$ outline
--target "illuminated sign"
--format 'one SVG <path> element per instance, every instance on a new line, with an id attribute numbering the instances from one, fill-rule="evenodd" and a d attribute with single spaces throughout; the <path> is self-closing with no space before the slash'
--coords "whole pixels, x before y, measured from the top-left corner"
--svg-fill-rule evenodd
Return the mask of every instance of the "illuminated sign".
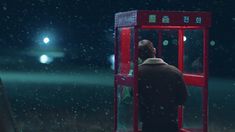
<path id="1" fill-rule="evenodd" d="M 169 16 L 163 16 L 162 19 L 162 23 L 170 23 L 170 19 Z"/>
<path id="2" fill-rule="evenodd" d="M 156 23 L 156 15 L 149 15 L 149 23 Z"/>
<path id="3" fill-rule="evenodd" d="M 184 23 L 189 23 L 190 21 L 190 20 L 189 16 L 184 16 L 183 19 Z"/>
<path id="4" fill-rule="evenodd" d="M 196 24 L 201 24 L 202 22 L 202 18 L 200 17 L 196 17 Z"/>
<path id="5" fill-rule="evenodd" d="M 115 17 L 115 25 L 116 27 L 131 26 L 145 25 L 145 26 L 149 25 L 154 26 L 152 25 L 161 26 L 168 26 L 166 25 L 173 26 L 210 26 L 211 24 L 211 19 L 207 19 L 209 16 L 210 18 L 210 13 L 206 12 L 191 12 L 181 11 L 183 12 L 177 11 L 168 11 L 164 12 L 160 11 L 138 11 L 134 10 L 136 11 L 125 12 L 121 12 L 116 14 Z"/>

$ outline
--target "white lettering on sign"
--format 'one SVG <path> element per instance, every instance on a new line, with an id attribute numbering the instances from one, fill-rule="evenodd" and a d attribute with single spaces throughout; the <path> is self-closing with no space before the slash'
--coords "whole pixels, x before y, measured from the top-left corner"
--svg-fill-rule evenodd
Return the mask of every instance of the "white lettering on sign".
<path id="1" fill-rule="evenodd" d="M 202 18 L 200 17 L 196 17 L 196 22 L 197 24 L 201 24 L 202 22 Z"/>
<path id="2" fill-rule="evenodd" d="M 189 23 L 190 19 L 189 16 L 184 16 L 183 19 L 184 23 Z"/>
<path id="3" fill-rule="evenodd" d="M 163 16 L 162 19 L 162 23 L 170 23 L 170 19 L 169 16 Z"/>

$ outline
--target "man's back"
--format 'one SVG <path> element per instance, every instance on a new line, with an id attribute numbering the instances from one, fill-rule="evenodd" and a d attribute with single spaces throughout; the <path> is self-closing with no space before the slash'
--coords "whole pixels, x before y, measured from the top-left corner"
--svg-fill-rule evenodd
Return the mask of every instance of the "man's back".
<path id="1" fill-rule="evenodd" d="M 148 58 L 144 63 L 139 66 L 139 85 L 138 83 L 140 96 L 141 117 L 145 126 L 151 124 L 156 127 L 157 125 L 164 126 L 164 124 L 169 124 L 166 126 L 170 127 L 170 125 L 177 125 L 176 118 L 177 120 L 177 110 L 178 106 L 184 103 L 186 99 L 187 93 L 181 72 L 173 66 L 169 65 L 162 60 L 158 58 Z"/>

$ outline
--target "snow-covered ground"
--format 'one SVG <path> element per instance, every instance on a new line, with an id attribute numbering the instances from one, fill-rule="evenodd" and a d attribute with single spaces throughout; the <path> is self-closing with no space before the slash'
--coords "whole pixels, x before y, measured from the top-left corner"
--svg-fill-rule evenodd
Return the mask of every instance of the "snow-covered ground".
<path id="1" fill-rule="evenodd" d="M 1 77 L 8 95 L 16 124 L 18 129 L 22 130 L 22 132 L 42 132 L 40 131 L 53 132 L 111 132 L 113 128 L 113 76 L 112 71 L 102 71 L 87 71 L 68 73 L 37 73 L 15 72 L 0 72 Z M 210 77 L 209 82 L 209 128 L 210 132 L 235 132 L 235 117 L 234 113 L 235 109 L 235 79 L 215 77 Z M 189 126 L 194 125 L 194 121 L 200 121 L 199 112 L 195 114 L 197 107 L 200 107 L 200 95 L 196 96 L 201 92 L 189 90 L 191 91 L 190 97 L 194 98 L 187 103 L 187 107 L 192 108 L 186 115 L 190 117 L 184 120 L 191 121 L 184 123 Z M 193 103 L 189 102 L 197 101 Z"/>

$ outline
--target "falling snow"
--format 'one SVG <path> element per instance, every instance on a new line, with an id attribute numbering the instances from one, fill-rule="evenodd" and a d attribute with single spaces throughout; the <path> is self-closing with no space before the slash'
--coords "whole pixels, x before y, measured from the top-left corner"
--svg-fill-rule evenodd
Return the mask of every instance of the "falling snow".
<path id="1" fill-rule="evenodd" d="M 19 131 L 26 132 L 40 131 L 93 132 L 110 132 L 113 128 L 114 115 L 113 111 L 114 55 L 114 14 L 117 12 L 140 9 L 149 10 L 210 11 L 213 17 L 212 22 L 212 27 L 210 28 L 209 48 L 209 130 L 213 132 L 231 132 L 235 131 L 234 117 L 233 113 L 235 96 L 235 84 L 234 80 L 235 74 L 234 54 L 235 46 L 234 42 L 235 26 L 235 19 L 232 10 L 234 8 L 231 3 L 220 0 L 212 0 L 208 5 L 207 1 L 200 0 L 196 2 L 190 1 L 186 2 L 171 0 L 160 1 L 152 0 L 140 1 L 132 0 L 110 1 L 102 0 L 98 2 L 77 0 L 68 1 L 62 0 L 55 1 L 51 0 L 45 0 L 31 1 L 17 0 L 13 2 L 8 1 L 4 2 L 0 2 L 1 16 L 0 24 L 1 28 L 0 37 L 0 76 L 9 99 L 12 114 Z M 184 119 L 192 123 L 201 119 L 200 114 L 197 110 L 200 101 L 200 96 L 194 96 L 201 92 L 191 91 L 189 100 L 193 102 L 184 108 L 193 113 Z M 177 45 L 177 40 L 170 41 L 166 39 L 163 42 L 164 48 L 169 48 L 172 44 Z M 49 63 L 40 63 L 40 56 L 45 55 L 53 60 Z M 47 45 L 43 45 L 43 38 L 48 36 L 49 40 Z M 150 85 L 145 87 L 152 88 Z M 163 106 L 159 109 L 164 110 Z"/>

